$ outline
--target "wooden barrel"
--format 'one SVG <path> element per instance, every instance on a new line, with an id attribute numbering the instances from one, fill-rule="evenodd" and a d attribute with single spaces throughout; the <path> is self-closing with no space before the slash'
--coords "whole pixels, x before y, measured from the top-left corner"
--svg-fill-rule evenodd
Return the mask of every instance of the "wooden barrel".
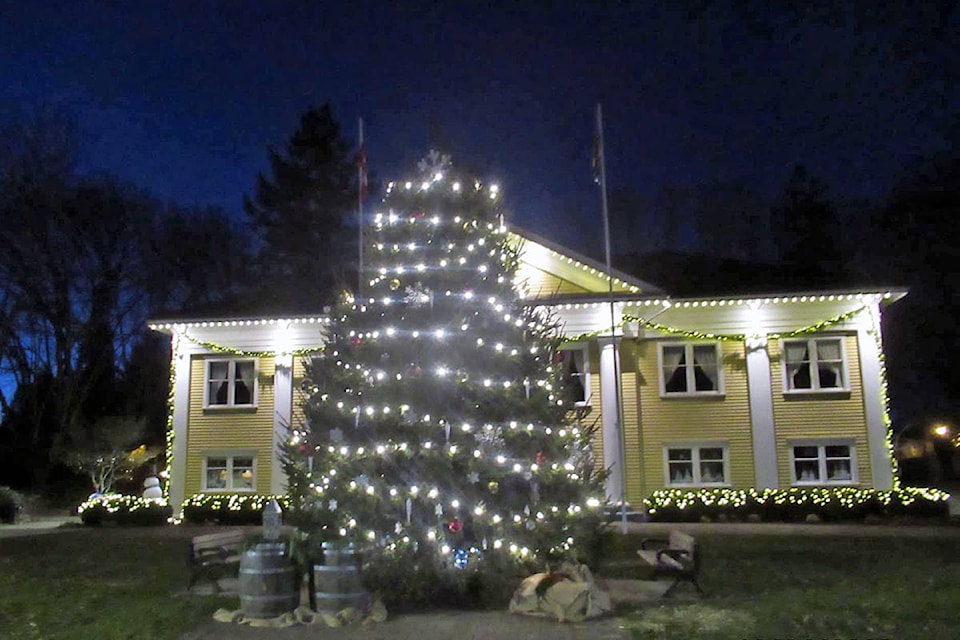
<path id="1" fill-rule="evenodd" d="M 239 588 L 241 611 L 245 616 L 253 618 L 274 618 L 297 608 L 299 602 L 299 593 L 294 564 L 288 554 L 284 543 L 268 542 L 260 542 L 242 554 L 239 573 Z"/>
<path id="2" fill-rule="evenodd" d="M 347 608 L 361 608 L 366 605 L 367 595 L 362 586 L 360 577 L 359 560 L 356 548 L 351 545 L 341 546 L 325 543 L 322 545 L 324 564 L 314 564 L 314 595 L 315 607 L 318 612 L 336 613 Z"/>

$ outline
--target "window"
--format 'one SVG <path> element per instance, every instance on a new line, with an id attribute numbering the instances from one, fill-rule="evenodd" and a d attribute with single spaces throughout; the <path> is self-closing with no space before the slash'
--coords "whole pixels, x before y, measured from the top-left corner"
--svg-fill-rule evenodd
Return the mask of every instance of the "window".
<path id="1" fill-rule="evenodd" d="M 560 353 L 562 357 L 562 376 L 564 387 L 568 397 L 578 406 L 585 406 L 590 404 L 590 377 L 588 349 L 586 345 L 562 349 Z"/>
<path id="2" fill-rule="evenodd" d="M 782 344 L 784 367 L 784 387 L 786 391 L 823 391 L 848 389 L 845 372 L 843 343 L 840 337 L 833 338 L 818 338 L 798 340 L 784 340 Z"/>
<path id="3" fill-rule="evenodd" d="M 206 377 L 205 400 L 204 407 L 251 407 L 257 404 L 256 359 L 241 359 L 219 360 L 208 359 L 206 363 Z"/>
<path id="4" fill-rule="evenodd" d="M 794 443 L 791 448 L 793 480 L 794 484 L 850 484 L 856 482 L 856 467 L 854 453 L 854 447 L 852 443 L 826 442 L 819 443 L 811 442 L 809 443 Z"/>
<path id="5" fill-rule="evenodd" d="M 718 343 L 700 344 L 690 343 L 686 344 L 661 344 L 659 348 L 661 395 L 706 394 L 717 395 L 722 393 L 721 381 L 720 352 Z"/>
<path id="6" fill-rule="evenodd" d="M 694 446 L 665 446 L 666 472 L 666 483 L 670 486 L 692 486 L 725 485 L 729 484 L 729 475 L 727 449 L 726 445 L 716 444 Z"/>
<path id="7" fill-rule="evenodd" d="M 204 458 L 204 478 L 203 489 L 209 491 L 213 490 L 236 491 L 253 491 L 255 487 L 255 457 L 246 453 L 246 455 L 209 455 Z"/>

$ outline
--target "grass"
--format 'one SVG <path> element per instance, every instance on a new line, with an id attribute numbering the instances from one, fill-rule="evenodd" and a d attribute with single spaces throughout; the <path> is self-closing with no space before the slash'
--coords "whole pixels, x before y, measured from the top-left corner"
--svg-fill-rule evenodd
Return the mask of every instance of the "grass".
<path id="1" fill-rule="evenodd" d="M 699 638 L 715 640 L 769 638 L 947 639 L 960 637 L 960 583 L 956 578 L 960 565 L 960 539 L 953 537 L 929 539 L 893 538 L 844 538 L 716 535 L 699 537 L 703 559 L 700 583 L 709 596 L 705 599 L 662 603 L 626 615 L 635 639 L 656 640 Z M 615 539 L 610 554 L 626 559 L 639 542 L 635 536 Z"/>
<path id="2" fill-rule="evenodd" d="M 942 639 L 960 637 L 960 538 L 840 538 L 769 536 L 698 535 L 703 557 L 701 584 L 709 596 L 701 600 L 684 597 L 687 587 L 681 587 L 680 598 L 623 612 L 634 638 L 645 640 L 703 639 L 714 640 L 744 640 L 777 638 Z M 0 539 L 0 637 L 7 639 L 74 639 L 175 638 L 207 621 L 218 607 L 236 608 L 237 598 L 182 595 L 187 581 L 186 552 L 190 536 L 200 533 L 194 528 L 117 528 L 103 527 L 33 537 Z M 616 568 L 599 571 L 609 577 L 637 575 L 639 568 L 623 564 L 633 560 L 640 536 L 613 536 L 607 548 Z"/>
<path id="3" fill-rule="evenodd" d="M 8 639 L 55 639 L 96 638 L 104 640 L 143 638 L 169 639 L 208 621 L 219 606 L 237 606 L 236 600 L 212 596 L 176 595 L 184 592 L 188 577 L 186 558 L 190 536 L 198 533 L 186 527 L 165 528 L 86 528 L 76 531 L 0 540 L 0 637 Z"/>

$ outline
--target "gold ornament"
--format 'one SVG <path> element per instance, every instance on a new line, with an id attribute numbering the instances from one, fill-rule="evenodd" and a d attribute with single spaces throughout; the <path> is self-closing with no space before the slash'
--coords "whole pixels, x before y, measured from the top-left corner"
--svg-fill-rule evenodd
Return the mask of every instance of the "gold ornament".
<path id="1" fill-rule="evenodd" d="M 400 288 L 401 284 L 401 283 L 400 279 L 395 278 L 390 281 L 389 286 L 392 291 L 395 291 Z"/>

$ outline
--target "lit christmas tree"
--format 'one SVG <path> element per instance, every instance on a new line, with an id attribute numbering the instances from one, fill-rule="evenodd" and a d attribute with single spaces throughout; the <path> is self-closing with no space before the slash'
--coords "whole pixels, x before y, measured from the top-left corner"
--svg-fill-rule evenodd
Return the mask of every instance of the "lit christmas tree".
<path id="1" fill-rule="evenodd" d="M 308 367 L 308 398 L 304 406 L 305 424 L 292 430 L 285 463 L 298 522 L 322 531 L 326 539 L 343 539 L 380 548 L 385 557 L 408 549 L 435 550 L 439 563 L 452 567 L 476 566 L 495 556 L 536 563 L 577 552 L 580 539 L 598 531 L 604 489 L 590 452 L 589 435 L 576 427 L 564 399 L 556 321 L 520 302 L 516 277 L 519 249 L 508 241 L 497 187 L 453 177 L 448 159 L 432 152 L 416 179 L 390 184 L 381 210 L 367 234 L 368 285 L 359 297 L 348 296 L 332 311 L 325 351 Z"/>

